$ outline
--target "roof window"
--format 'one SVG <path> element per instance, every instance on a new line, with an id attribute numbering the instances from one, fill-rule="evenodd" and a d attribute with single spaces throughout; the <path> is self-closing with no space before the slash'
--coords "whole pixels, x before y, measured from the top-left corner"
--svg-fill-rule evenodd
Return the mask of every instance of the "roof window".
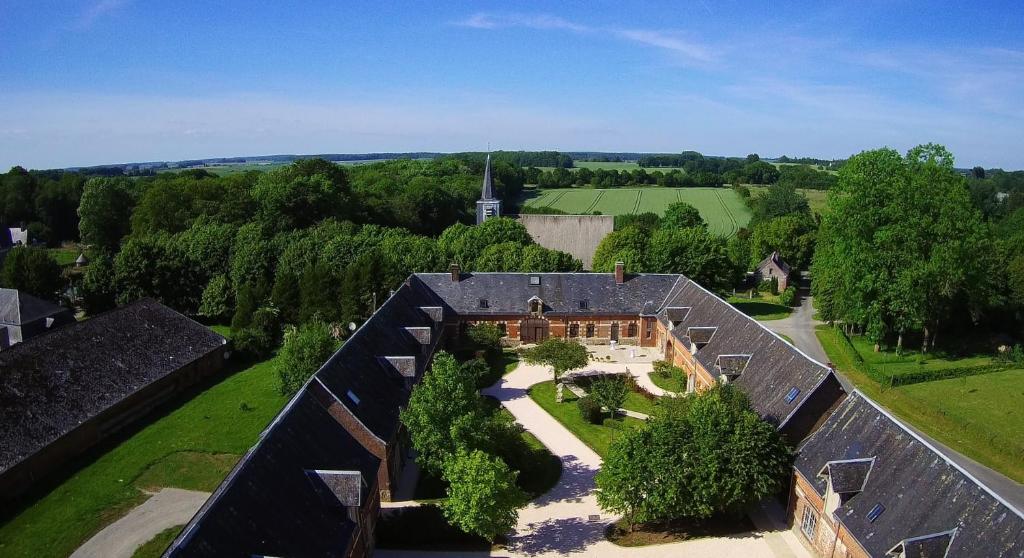
<path id="1" fill-rule="evenodd" d="M 792 387 L 786 395 L 785 400 L 786 403 L 792 403 L 800 393 L 800 389 L 796 387 Z"/>
<path id="2" fill-rule="evenodd" d="M 589 301 L 586 299 L 582 299 L 578 301 L 580 311 L 581 310 L 587 310 L 589 307 Z"/>
<path id="3" fill-rule="evenodd" d="M 539 286 L 541 282 L 540 277 L 535 275 L 531 275 L 529 279 L 529 284 L 533 286 Z"/>
<path id="4" fill-rule="evenodd" d="M 360 398 L 354 394 L 354 392 L 350 390 L 348 390 L 346 394 L 347 396 L 354 404 L 359 405 L 360 401 Z"/>
<path id="5" fill-rule="evenodd" d="M 867 517 L 868 521 L 872 523 L 885 511 L 885 507 L 881 503 L 876 503 L 876 505 L 868 512 Z"/>
<path id="6" fill-rule="evenodd" d="M 478 303 L 478 307 L 482 309 L 488 309 L 489 307 L 489 303 L 488 299 L 482 298 L 480 298 Z"/>

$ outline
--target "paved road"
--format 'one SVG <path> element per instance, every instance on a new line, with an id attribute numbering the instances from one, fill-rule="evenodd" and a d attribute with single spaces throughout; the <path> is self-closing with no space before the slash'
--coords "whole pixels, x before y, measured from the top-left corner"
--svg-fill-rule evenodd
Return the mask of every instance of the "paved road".
<path id="1" fill-rule="evenodd" d="M 70 558 L 130 558 L 136 549 L 147 542 L 166 529 L 188 523 L 210 495 L 209 493 L 171 488 L 163 488 L 143 503 L 132 510 L 125 516 L 109 525 L 94 536 L 72 554 Z"/>
<path id="2" fill-rule="evenodd" d="M 925 434 L 905 421 L 901 421 L 910 429 L 954 462 L 987 486 L 1008 502 L 1019 510 L 1024 510 L 1024 485 L 1016 482 L 1008 477 L 965 456 Z M 792 339 L 796 347 L 806 354 L 824 364 L 828 363 L 828 358 L 815 333 L 815 327 L 822 323 L 813 319 L 813 298 L 804 296 L 801 300 L 801 305 L 787 318 L 780 320 L 771 320 L 761 322 L 767 327 L 777 333 L 786 335 Z M 856 387 L 842 373 L 836 371 L 837 375 L 847 392 L 851 392 Z"/>

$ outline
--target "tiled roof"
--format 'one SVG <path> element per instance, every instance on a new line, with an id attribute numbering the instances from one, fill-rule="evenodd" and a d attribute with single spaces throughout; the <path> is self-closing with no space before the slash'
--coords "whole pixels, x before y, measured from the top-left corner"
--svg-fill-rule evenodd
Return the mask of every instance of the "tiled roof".
<path id="1" fill-rule="evenodd" d="M 956 530 L 949 545 L 949 556 L 966 557 L 1019 558 L 1024 548 L 1024 516 L 909 430 L 897 420 L 855 391 L 837 409 L 799 448 L 795 467 L 822 497 L 826 492 L 826 480 L 817 474 L 830 461 L 863 458 L 875 458 L 862 490 L 847 498 L 833 514 L 872 556 L 883 556 L 901 541 Z M 942 543 L 931 541 L 913 547 Z M 873 521 L 868 517 L 881 511 Z"/>
<path id="2" fill-rule="evenodd" d="M 217 348 L 226 342 L 224 338 L 182 315 L 150 299 L 144 299 L 137 302 L 32 338 L 0 353 L 0 473 L 142 388 Z"/>
<path id="3" fill-rule="evenodd" d="M 311 556 L 332 558 L 344 556 L 357 525 L 349 517 L 347 503 L 360 503 L 364 483 L 373 484 L 380 461 L 361 446 L 327 411 L 310 392 L 304 388 L 263 434 L 257 446 L 246 455 L 173 543 L 167 555 L 178 557 L 266 556 Z M 325 475 L 331 482 L 322 482 Z"/>
<path id="4" fill-rule="evenodd" d="M 545 314 L 562 315 L 626 314 L 639 315 L 645 311 L 652 314 L 661 307 L 661 303 L 675 284 L 683 278 L 679 275 L 659 274 L 627 275 L 623 284 L 616 284 L 613 273 L 463 273 L 458 282 L 453 282 L 449 273 L 422 273 L 415 276 L 439 296 L 450 309 L 459 314 L 489 315 L 504 314 L 528 314 L 528 300 L 537 295 L 545 304 Z M 588 300 L 587 309 L 580 309 L 580 300 Z M 481 308 L 480 299 L 487 299 L 487 308 Z M 537 284 L 531 284 L 531 278 L 536 278 Z"/>

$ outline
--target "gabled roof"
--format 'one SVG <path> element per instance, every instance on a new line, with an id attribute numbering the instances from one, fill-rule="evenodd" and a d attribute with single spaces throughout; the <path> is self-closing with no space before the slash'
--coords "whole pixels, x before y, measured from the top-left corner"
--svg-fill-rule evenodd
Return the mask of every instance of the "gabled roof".
<path id="1" fill-rule="evenodd" d="M 953 529 L 949 531 L 905 539 L 890 549 L 887 555 L 902 558 L 945 558 L 957 529 Z"/>
<path id="2" fill-rule="evenodd" d="M 732 383 L 747 395 L 753 409 L 770 422 L 780 427 L 784 426 L 789 418 L 828 376 L 833 374 L 829 368 L 813 359 L 782 339 L 758 322 L 689 279 L 683 278 L 668 296 L 658 317 L 666 326 L 676 323 L 670 334 L 687 347 L 693 342 L 703 343 L 707 338 L 702 328 L 715 327 L 715 333 L 695 355 L 696 360 L 711 374 L 719 374 L 719 357 L 731 355 L 751 355 L 740 375 Z M 681 320 L 669 320 L 669 310 L 675 307 L 690 307 Z M 790 401 L 788 396 L 794 388 L 798 391 Z"/>
<path id="3" fill-rule="evenodd" d="M 834 492 L 838 494 L 852 494 L 862 491 L 875 459 L 872 457 L 831 461 L 824 466 L 818 475 L 829 479 Z"/>
<path id="4" fill-rule="evenodd" d="M 304 387 L 261 436 L 259 443 L 245 456 L 172 544 L 166 555 L 177 557 L 262 556 L 303 556 L 344 557 L 357 526 L 348 515 L 348 505 L 363 503 L 363 483 L 375 483 L 380 461 L 359 444 Z"/>
<path id="5" fill-rule="evenodd" d="M 825 494 L 826 480 L 816 474 L 831 461 L 874 457 L 875 461 L 861 491 L 849 497 L 839 506 L 834 515 L 871 556 L 883 556 L 901 542 L 910 540 L 915 548 L 923 548 L 925 543 L 915 546 L 918 537 L 957 530 L 949 545 L 949 556 L 1006 558 L 1019 557 L 1024 544 L 1024 515 L 899 422 L 856 390 L 836 410 L 798 449 L 795 468 L 821 496 Z M 868 515 L 874 510 L 882 511 L 872 522 Z"/>
<path id="6" fill-rule="evenodd" d="M 662 274 L 627 275 L 623 284 L 617 284 L 612 273 L 462 273 L 459 282 L 453 282 L 449 273 L 421 273 L 414 276 L 432 290 L 454 313 L 475 315 L 528 314 L 529 308 L 528 301 L 535 296 L 541 298 L 547 307 L 546 313 L 558 315 L 591 315 L 598 311 L 602 314 L 639 315 L 644 312 L 652 315 L 661 307 L 661 303 L 672 288 L 681 279 L 680 275 Z M 488 309 L 479 308 L 479 300 L 488 298 Z M 589 300 L 588 309 L 579 309 L 579 300 Z M 530 285 L 530 277 L 540 277 L 540 285 Z"/>
<path id="7" fill-rule="evenodd" d="M 47 317 L 51 317 L 62 312 L 68 312 L 70 310 L 53 303 L 14 289 L 0 288 L 0 324 L 18 326 Z"/>
<path id="8" fill-rule="evenodd" d="M 769 264 L 773 264 L 779 268 L 785 275 L 789 275 L 791 271 L 790 266 L 783 260 L 781 258 L 777 251 L 773 251 L 770 255 L 761 261 L 755 268 L 759 270 Z"/>
<path id="9" fill-rule="evenodd" d="M 140 389 L 225 344 L 224 338 L 190 319 L 150 299 L 143 300 L 40 335 L 0 352 L 0 472 L 4 471 Z"/>

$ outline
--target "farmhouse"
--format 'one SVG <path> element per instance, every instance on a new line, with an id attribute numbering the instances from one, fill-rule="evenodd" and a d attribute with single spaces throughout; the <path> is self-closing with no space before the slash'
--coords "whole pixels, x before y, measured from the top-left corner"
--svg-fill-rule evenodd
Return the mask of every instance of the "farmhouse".
<path id="1" fill-rule="evenodd" d="M 34 337 L 0 353 L 0 499 L 7 500 L 23 492 L 35 481 L 56 469 L 68 460 L 140 417 L 154 406 L 222 367 L 227 340 L 199 324 L 152 300 L 143 300 Z"/>
<path id="2" fill-rule="evenodd" d="M 878 556 L 906 558 L 944 557 L 1019 557 L 1024 547 L 1024 516 L 881 408 L 856 391 L 798 448 L 789 507 L 793 528 L 802 542 L 818 555 L 838 558 Z"/>
<path id="3" fill-rule="evenodd" d="M 754 408 L 786 430 L 800 409 L 832 405 L 840 393 L 831 391 L 832 371 L 816 363 L 797 366 L 805 357 L 712 294 L 679 275 L 627 275 L 620 264 L 614 274 L 554 273 L 463 273 L 454 265 L 450 273 L 413 274 L 307 383 L 174 542 L 167 556 L 276 555 L 360 556 L 371 548 L 376 501 L 391 499 L 405 455 L 399 414 L 438 347 L 474 323 L 489 322 L 504 328 L 506 344 L 540 341 L 552 336 L 576 338 L 585 343 L 620 343 L 655 347 L 670 334 L 668 304 L 687 305 L 719 331 L 693 352 L 695 363 L 707 362 L 702 351 L 716 354 L 709 362 L 724 362 L 717 355 L 735 347 L 727 337 L 738 334 L 752 358 L 734 381 L 750 395 Z M 346 471 L 350 481 L 358 470 L 369 493 L 358 505 L 344 506 L 348 524 L 322 529 L 324 508 L 320 479 L 304 473 L 308 471 Z M 319 444 L 348 444 L 348 452 L 322 453 Z M 297 427 L 305 421 L 291 417 L 297 412 L 318 416 L 316 425 Z M 799 393 L 787 401 L 787 391 L 796 387 Z M 354 497 L 337 497 L 351 504 Z"/>
<path id="4" fill-rule="evenodd" d="M 770 255 L 760 262 L 756 267 L 754 273 L 754 279 L 758 282 L 766 282 L 777 279 L 779 292 L 785 290 L 788 286 L 788 282 L 791 271 L 790 267 L 779 255 L 777 251 L 773 251 Z"/>
<path id="5" fill-rule="evenodd" d="M 71 310 L 14 289 L 0 288 L 0 350 L 55 328 L 74 322 L 74 315 Z"/>

